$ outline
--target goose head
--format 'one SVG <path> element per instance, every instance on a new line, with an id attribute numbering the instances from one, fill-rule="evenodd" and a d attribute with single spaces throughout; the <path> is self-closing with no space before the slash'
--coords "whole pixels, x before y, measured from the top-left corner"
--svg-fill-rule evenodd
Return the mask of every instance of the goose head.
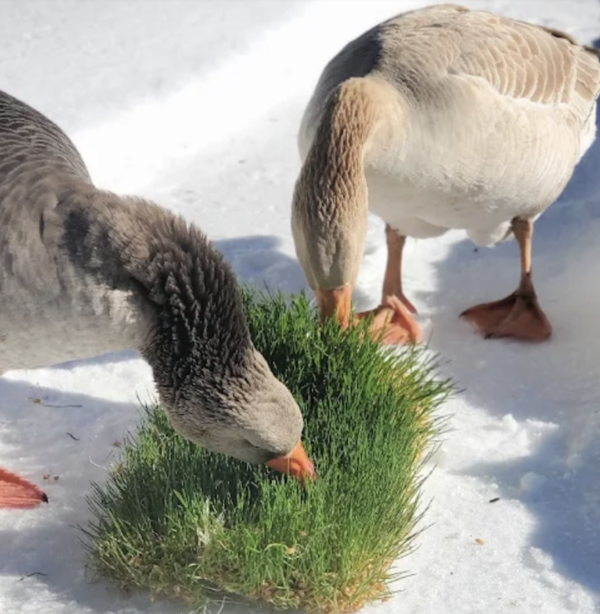
<path id="1" fill-rule="evenodd" d="M 132 198 L 120 198 L 96 192 L 91 206 L 78 208 L 77 237 L 86 236 L 93 247 L 87 267 L 98 266 L 106 276 L 108 263 L 117 261 L 120 272 L 111 274 L 112 279 L 127 275 L 134 283 L 137 308 L 144 324 L 138 348 L 151 367 L 160 399 L 176 431 L 189 440 L 214 452 L 220 452 L 245 462 L 264 464 L 298 478 L 314 477 L 314 468 L 303 449 L 301 438 L 304 423 L 300 409 L 289 390 L 276 378 L 264 358 L 253 345 L 236 277 L 222 255 L 196 226 L 150 202 Z M 79 259 L 87 250 L 77 250 Z"/>
<path id="2" fill-rule="evenodd" d="M 314 477 L 314 468 L 302 446 L 303 417 L 297 404 L 287 387 L 274 376 L 262 354 L 250 346 L 246 351 L 243 363 L 227 373 L 214 369 L 210 371 L 193 369 L 187 380 L 176 387 L 172 383 L 157 381 L 161 400 L 176 431 L 190 441 L 211 451 L 223 453 L 244 462 L 256 464 L 265 464 L 278 471 L 289 474 L 302 480 L 308 477 Z"/>
<path id="3" fill-rule="evenodd" d="M 249 463 L 264 464 L 298 478 L 314 477 L 314 468 L 302 446 L 303 417 L 298 405 L 285 385 L 274 376 L 265 359 L 253 344 L 236 277 L 222 255 L 196 226 L 149 201 L 132 197 L 122 197 L 94 189 L 88 197 L 78 193 L 63 199 L 65 211 L 65 244 L 73 262 L 89 277 L 103 281 L 103 287 L 120 283 L 129 288 L 134 312 L 133 318 L 137 348 L 151 367 L 160 401 L 176 431 L 195 444 Z"/>

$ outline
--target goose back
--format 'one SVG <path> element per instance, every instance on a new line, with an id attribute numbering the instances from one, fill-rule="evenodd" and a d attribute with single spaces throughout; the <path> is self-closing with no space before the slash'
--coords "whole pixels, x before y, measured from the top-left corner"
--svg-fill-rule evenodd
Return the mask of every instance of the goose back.
<path id="1" fill-rule="evenodd" d="M 397 113 L 383 112 L 374 146 L 365 149 L 365 170 L 369 186 L 369 206 L 377 214 L 412 236 L 433 236 L 451 228 L 492 230 L 516 215 L 537 216 L 558 197 L 571 176 L 575 166 L 594 140 L 596 99 L 600 90 L 600 64 L 595 50 L 579 45 L 567 35 L 550 29 L 452 5 L 439 5 L 404 13 L 386 21 L 349 43 L 324 69 L 303 117 L 299 137 L 300 156 L 305 159 L 332 96 L 346 80 L 357 77 L 368 80 L 374 89 L 384 90 Z M 484 245 L 491 236 L 483 236 Z"/>

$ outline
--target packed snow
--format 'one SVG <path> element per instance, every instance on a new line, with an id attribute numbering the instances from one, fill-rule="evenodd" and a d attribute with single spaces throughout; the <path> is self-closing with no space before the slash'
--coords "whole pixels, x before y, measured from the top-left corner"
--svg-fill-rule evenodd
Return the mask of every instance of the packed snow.
<path id="1" fill-rule="evenodd" d="M 424 501 L 429 504 L 416 551 L 397 565 L 413 575 L 395 586 L 400 592 L 385 604 L 367 605 L 364 612 L 423 614 L 600 612 L 600 366 L 598 268 L 600 264 L 600 139 L 587 154 L 562 197 L 537 222 L 534 240 L 534 276 L 540 300 L 555 329 L 552 341 L 536 346 L 480 339 L 456 316 L 469 305 L 503 297 L 515 288 L 520 270 L 516 243 L 478 251 L 461 231 L 428 241 L 409 240 L 404 268 L 406 293 L 415 304 L 430 347 L 446 360 L 441 372 L 452 377 L 463 391 L 445 406 L 452 430 L 446 436 L 424 488 Z M 72 136 L 99 187 L 148 197 L 198 223 L 219 246 L 244 281 L 289 292 L 307 288 L 295 255 L 289 224 L 292 187 L 300 165 L 295 139 L 301 115 L 323 65 L 350 39 L 388 16 L 426 4 L 418 1 L 261 0 L 134 0 L 107 2 L 4 0 L 0 6 L 2 88 L 46 113 Z M 103 481 L 119 450 L 115 445 L 139 418 L 139 402 L 155 398 L 150 369 L 133 351 L 38 370 L 9 372 L 0 381 L 0 462 L 45 488 L 51 504 L 29 512 L 0 512 L 0 612 L 59 614 L 184 614 L 183 606 L 137 594 L 123 594 L 89 575 L 77 526 L 85 526 L 90 517 L 85 499 L 91 481 Z M 600 3 L 596 0 L 465 1 L 461 4 L 560 28 L 589 44 L 600 38 Z M 372 218 L 357 294 L 359 309 L 377 305 L 386 257 L 382 221 Z"/>

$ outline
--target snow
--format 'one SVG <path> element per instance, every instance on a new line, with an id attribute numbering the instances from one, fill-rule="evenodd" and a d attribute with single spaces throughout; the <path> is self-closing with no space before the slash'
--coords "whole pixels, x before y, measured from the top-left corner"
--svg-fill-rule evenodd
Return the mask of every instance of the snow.
<path id="1" fill-rule="evenodd" d="M 519 277 L 516 243 L 478 250 L 459 231 L 435 240 L 407 242 L 405 285 L 432 349 L 444 357 L 443 373 L 452 376 L 463 391 L 444 407 L 451 425 L 425 486 L 425 500 L 430 503 L 416 551 L 398 564 L 413 575 L 398 585 L 399 593 L 386 604 L 366 606 L 365 613 L 390 613 L 588 613 L 600 611 L 600 410 L 597 267 L 600 259 L 598 195 L 600 144 L 594 144 L 561 198 L 537 221 L 534 242 L 534 274 L 540 300 L 554 326 L 553 340 L 537 347 L 480 339 L 456 316 L 464 307 L 511 293 Z M 2 88 L 43 110 L 73 137 L 99 186 L 149 197 L 195 221 L 216 241 L 243 280 L 291 292 L 307 287 L 295 257 L 289 224 L 291 192 L 299 164 L 295 138 L 302 112 L 322 67 L 344 43 L 385 17 L 425 4 L 407 0 L 369 2 L 333 0 L 191 2 L 187 0 L 133 0 L 103 3 L 60 0 L 51 3 L 5 0 L 1 5 Z M 51 505 L 28 512 L 0 512 L 0 609 L 1 613 L 88 614 L 184 613 L 182 606 L 162 601 L 151 603 L 145 594 L 124 595 L 89 576 L 77 528 L 90 519 L 85 499 L 91 481 L 102 481 L 119 450 L 113 445 L 138 421 L 138 402 L 154 398 L 150 369 L 133 351 L 43 369 L 9 372 L 0 381 L 0 461 L 46 488 Z M 600 4 L 595 0 L 466 1 L 462 4 L 554 26 L 590 43 L 600 37 Z M 385 262 L 383 224 L 372 218 L 356 297 L 360 309 L 377 304 Z"/>

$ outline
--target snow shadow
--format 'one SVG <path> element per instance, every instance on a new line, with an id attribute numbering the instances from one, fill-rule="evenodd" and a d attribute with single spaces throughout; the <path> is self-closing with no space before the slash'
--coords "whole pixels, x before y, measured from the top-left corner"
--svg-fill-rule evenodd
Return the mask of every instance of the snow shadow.
<path id="1" fill-rule="evenodd" d="M 282 252 L 281 248 L 282 240 L 273 235 L 252 235 L 214 241 L 215 247 L 221 251 L 242 283 L 264 291 L 289 293 L 304 290 L 309 297 L 313 294 L 305 281 L 304 275 L 298 261 Z"/>
<path id="2" fill-rule="evenodd" d="M 598 266 L 600 261 L 600 142 L 598 138 L 581 162 L 562 196 L 543 214 L 534 227 L 533 270 L 538 297 L 553 326 L 553 338 L 538 347 L 504 340 L 483 340 L 458 318 L 460 312 L 471 305 L 504 297 L 515 289 L 520 274 L 518 248 L 514 240 L 491 249 L 477 249 L 467 238 L 454 244 L 445 258 L 435 264 L 436 289 L 420 296 L 431 312 L 432 328 L 431 346 L 451 362 L 444 368 L 464 390 L 462 400 L 498 419 L 498 430 L 506 430 L 506 438 L 528 436 L 532 452 L 509 461 L 488 460 L 458 471 L 497 482 L 502 498 L 518 499 L 525 505 L 538 521 L 529 545 L 552 555 L 554 568 L 600 595 L 600 376 L 600 343 Z M 529 551 L 522 554 L 534 569 L 539 565 Z M 519 425 L 511 425 L 510 414 Z"/>

